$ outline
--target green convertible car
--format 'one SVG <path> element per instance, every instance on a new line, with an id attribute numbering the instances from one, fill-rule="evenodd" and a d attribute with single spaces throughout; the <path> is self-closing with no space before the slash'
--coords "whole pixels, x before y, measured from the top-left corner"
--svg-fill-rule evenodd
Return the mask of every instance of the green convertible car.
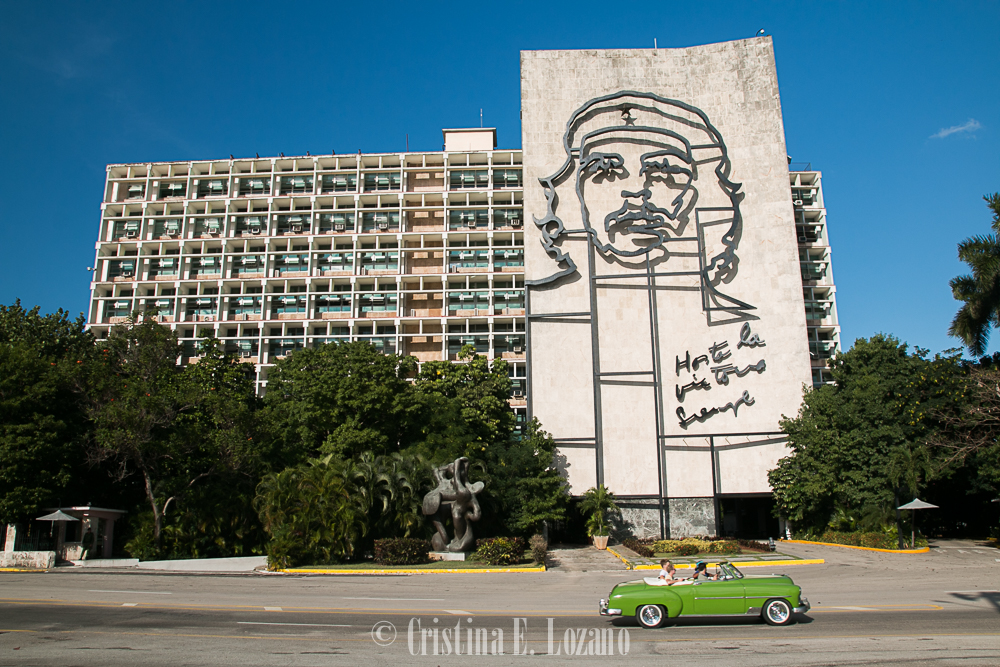
<path id="1" fill-rule="evenodd" d="M 639 624 L 647 629 L 662 626 L 668 619 L 679 617 L 760 616 L 769 625 L 786 625 L 792 621 L 794 613 L 804 613 L 811 609 L 807 599 L 801 595 L 801 590 L 787 575 L 745 575 L 731 563 L 721 562 L 718 567 L 718 580 L 682 580 L 672 584 L 650 577 L 617 585 L 611 592 L 608 599 L 600 601 L 600 614 L 606 616 L 635 616 Z"/>

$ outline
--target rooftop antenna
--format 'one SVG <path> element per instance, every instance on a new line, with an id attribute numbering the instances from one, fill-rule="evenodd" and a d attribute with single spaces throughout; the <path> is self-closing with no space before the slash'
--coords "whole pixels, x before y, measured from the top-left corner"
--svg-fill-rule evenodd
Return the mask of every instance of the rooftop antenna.
<path id="1" fill-rule="evenodd" d="M 483 111 L 481 107 L 480 114 L 480 126 L 482 129 L 483 125 Z"/>
<path id="2" fill-rule="evenodd" d="M 766 29 L 761 28 L 756 34 L 757 37 L 766 35 L 765 30 Z"/>
<path id="3" fill-rule="evenodd" d="M 654 36 L 654 50 L 657 49 L 657 40 Z"/>
<path id="4" fill-rule="evenodd" d="M 408 141 L 408 132 L 406 135 L 406 150 L 407 154 L 409 152 Z"/>

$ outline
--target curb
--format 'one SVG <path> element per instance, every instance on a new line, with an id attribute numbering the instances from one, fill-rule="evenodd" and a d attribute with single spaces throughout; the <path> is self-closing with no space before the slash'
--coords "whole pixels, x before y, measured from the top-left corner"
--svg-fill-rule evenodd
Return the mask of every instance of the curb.
<path id="1" fill-rule="evenodd" d="M 838 547 L 876 552 L 900 554 L 921 554 L 930 552 L 930 548 L 926 547 L 919 549 L 909 549 L 899 550 L 875 548 L 871 548 L 849 545 L 799 540 L 780 540 L 784 543 L 802 544 Z"/>
<path id="2" fill-rule="evenodd" d="M 0 572 L 36 572 L 40 573 L 48 571 L 47 569 L 41 568 L 42 569 L 34 568 L 0 568 Z"/>
<path id="3" fill-rule="evenodd" d="M 294 568 L 278 570 L 278 572 L 290 574 L 354 575 L 381 575 L 444 574 L 467 574 L 500 573 L 511 574 L 544 572 L 548 569 L 542 565 L 537 567 L 525 568 L 479 568 L 457 569 L 403 569 L 381 570 L 353 569 Z"/>
<path id="4" fill-rule="evenodd" d="M 798 559 L 794 560 L 747 561 L 728 561 L 738 568 L 748 567 L 767 566 L 771 565 L 778 566 L 798 565 L 821 564 L 825 564 L 825 559 Z M 608 546 L 607 550 L 620 559 L 626 566 L 627 570 L 657 570 L 661 568 L 658 564 L 634 564 L 612 548 Z M 695 566 L 691 564 L 676 564 L 675 569 L 689 569 Z M 707 562 L 707 566 L 718 567 L 718 562 Z"/>

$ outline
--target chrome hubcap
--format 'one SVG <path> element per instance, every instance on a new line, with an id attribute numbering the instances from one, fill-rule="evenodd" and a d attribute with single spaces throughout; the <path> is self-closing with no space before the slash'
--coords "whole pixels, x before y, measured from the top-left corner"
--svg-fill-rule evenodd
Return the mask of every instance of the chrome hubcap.
<path id="1" fill-rule="evenodd" d="M 646 605 L 641 611 L 641 617 L 644 623 L 648 625 L 654 625 L 659 623 L 661 619 L 661 611 L 656 605 Z"/>
<path id="2" fill-rule="evenodd" d="M 767 612 L 768 618 L 777 623 L 782 623 L 788 619 L 790 611 L 786 604 L 779 602 L 775 602 L 768 605 Z"/>

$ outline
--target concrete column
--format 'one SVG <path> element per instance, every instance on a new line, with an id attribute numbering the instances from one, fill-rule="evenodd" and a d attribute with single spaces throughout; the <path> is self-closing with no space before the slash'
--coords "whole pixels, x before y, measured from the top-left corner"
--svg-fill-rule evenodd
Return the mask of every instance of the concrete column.
<path id="1" fill-rule="evenodd" d="M 106 519 L 105 533 L 103 539 L 103 543 L 102 558 L 113 558 L 112 552 L 114 525 L 115 519 L 113 518 Z"/>
<path id="2" fill-rule="evenodd" d="M 16 539 L 16 525 L 11 523 L 6 526 L 6 539 L 4 549 L 4 553 L 13 552 Z"/>

